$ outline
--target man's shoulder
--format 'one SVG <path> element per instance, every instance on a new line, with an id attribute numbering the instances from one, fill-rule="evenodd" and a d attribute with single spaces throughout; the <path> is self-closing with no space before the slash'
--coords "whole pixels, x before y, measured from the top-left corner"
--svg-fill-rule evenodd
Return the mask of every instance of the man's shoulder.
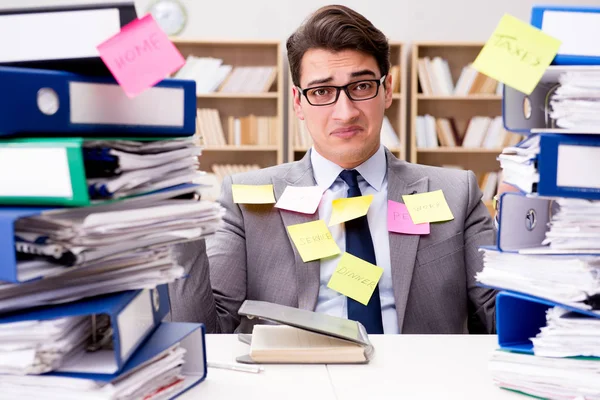
<path id="1" fill-rule="evenodd" d="M 231 175 L 231 182 L 234 184 L 259 185 L 264 184 L 272 184 L 272 178 L 276 177 L 281 178 L 286 176 L 289 172 L 291 170 L 299 166 L 300 162 L 296 161 L 273 166 Z"/>
<path id="2" fill-rule="evenodd" d="M 460 169 L 436 166 L 411 163 L 409 162 L 404 162 L 404 168 L 409 174 L 417 179 L 422 177 L 426 177 L 429 179 L 430 185 L 442 187 L 468 184 L 469 176 L 469 171 Z"/>

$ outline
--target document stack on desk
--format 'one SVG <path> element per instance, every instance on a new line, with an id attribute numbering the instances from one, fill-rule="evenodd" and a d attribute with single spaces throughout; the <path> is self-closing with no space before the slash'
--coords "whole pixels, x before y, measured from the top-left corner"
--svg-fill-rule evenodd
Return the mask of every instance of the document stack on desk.
<path id="1" fill-rule="evenodd" d="M 600 154 L 600 121 L 598 117 L 600 93 L 600 53 L 590 58 L 592 49 L 576 41 L 567 22 L 576 19 L 582 23 L 600 20 L 600 8 L 574 8 L 554 6 L 533 7 L 532 24 L 563 42 L 557 55 L 531 93 L 525 93 L 505 84 L 503 117 L 507 130 L 529 136 L 514 147 L 506 148 L 499 157 L 505 182 L 517 188 L 520 192 L 507 192 L 500 195 L 497 240 L 495 246 L 482 248 L 484 268 L 475 278 L 482 285 L 500 290 L 496 300 L 496 326 L 500 348 L 492 355 L 489 366 L 495 384 L 503 388 L 544 399 L 600 399 L 600 384 L 597 378 L 600 371 L 600 232 L 600 184 L 596 167 Z"/>
<path id="2" fill-rule="evenodd" d="M 215 202 L 200 199 L 198 183 L 200 150 L 193 142 L 196 113 L 195 81 L 168 79 L 163 67 L 147 61 L 148 53 L 118 67 L 128 70 L 125 77 L 102 52 L 109 45 L 116 58 L 146 34 L 161 42 L 160 52 L 172 45 L 149 15 L 138 20 L 133 2 L 116 5 L 102 4 L 0 12 L 0 33 L 5 25 L 74 23 L 82 29 L 76 35 L 54 33 L 53 56 L 23 37 L 18 39 L 33 46 L 29 49 L 0 46 L 0 81 L 5 99 L 0 115 L 0 316 L 0 397 L 12 399 L 30 398 L 169 399 L 205 379 L 204 325 L 162 322 L 170 309 L 167 284 L 185 277 L 171 250 L 171 245 L 210 236 L 221 225 L 224 209 Z M 139 84 L 150 75 L 161 77 L 154 83 Z"/>

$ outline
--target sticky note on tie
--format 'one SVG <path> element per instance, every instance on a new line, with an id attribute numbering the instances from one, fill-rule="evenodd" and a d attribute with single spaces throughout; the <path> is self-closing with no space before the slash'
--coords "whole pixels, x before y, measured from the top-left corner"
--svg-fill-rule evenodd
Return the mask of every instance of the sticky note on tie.
<path id="1" fill-rule="evenodd" d="M 123 27 L 120 32 L 97 46 L 101 58 L 128 97 L 133 98 L 167 77 L 185 64 L 185 60 L 181 54 L 153 18 L 150 13 L 142 18 L 135 20 Z"/>
<path id="2" fill-rule="evenodd" d="M 329 223 L 329 226 L 331 226 L 345 222 L 366 215 L 373 200 L 373 195 L 362 196 L 347 198 L 341 198 L 332 201 L 332 211 Z"/>
<path id="3" fill-rule="evenodd" d="M 241 204 L 270 204 L 275 203 L 275 199 L 273 191 L 273 185 L 250 185 L 232 184 L 232 192 L 234 203 Z"/>
<path id="4" fill-rule="evenodd" d="M 283 193 L 274 207 L 291 211 L 307 214 L 315 214 L 323 195 L 324 189 L 318 186 L 299 187 L 287 186 Z"/>
<path id="5" fill-rule="evenodd" d="M 411 195 L 403 195 L 402 197 L 414 224 L 419 224 L 430 222 L 440 222 L 452 220 L 454 217 L 447 203 L 442 190 L 437 190 L 435 191 Z"/>
<path id="6" fill-rule="evenodd" d="M 340 254 L 340 250 L 332 236 L 331 233 L 323 220 L 318 220 L 311 222 L 293 225 L 287 227 L 289 233 L 303 261 L 306 262 Z"/>
<path id="7" fill-rule="evenodd" d="M 328 283 L 328 287 L 365 305 L 367 305 L 383 272 L 383 268 L 379 267 L 345 252 L 339 262 Z"/>
<path id="8" fill-rule="evenodd" d="M 557 53 L 561 44 L 561 41 L 522 21 L 506 13 L 501 19 L 491 37 L 484 46 L 472 65 L 474 69 L 528 95 L 532 92 Z"/>
<path id="9" fill-rule="evenodd" d="M 430 233 L 430 225 L 428 222 L 420 224 L 414 224 L 405 204 L 404 204 L 390 200 L 388 200 L 388 231 L 398 233 L 417 235 L 425 235 Z"/>

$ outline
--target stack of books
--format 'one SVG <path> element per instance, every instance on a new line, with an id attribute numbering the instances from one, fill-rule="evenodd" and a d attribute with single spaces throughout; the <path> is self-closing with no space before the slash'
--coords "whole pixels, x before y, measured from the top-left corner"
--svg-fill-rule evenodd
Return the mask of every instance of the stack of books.
<path id="1" fill-rule="evenodd" d="M 133 2 L 116 5 L 92 5 L 30 10 L 12 10 L 0 15 L 0 24 L 20 27 L 14 36 L 31 48 L 0 46 L 0 85 L 5 99 L 0 110 L 0 328 L 0 391 L 3 398 L 127 398 L 164 399 L 173 397 L 205 379 L 204 325 L 162 322 L 171 308 L 167 285 L 185 275 L 170 249 L 173 244 L 204 238 L 220 227 L 224 210 L 219 204 L 198 198 L 198 158 L 201 152 L 193 143 L 196 113 L 196 82 L 166 78 L 132 98 L 128 97 L 98 56 L 97 46 L 137 19 Z M 83 26 L 76 34 L 64 29 L 42 29 L 40 25 Z M 52 32 L 53 41 L 42 41 L 37 32 Z"/>
<path id="2" fill-rule="evenodd" d="M 600 189 L 596 167 L 600 153 L 600 124 L 596 123 L 590 108 L 598 89 L 593 79 L 581 79 L 582 76 L 600 76 L 600 52 L 591 57 L 592 48 L 574 42 L 576 36 L 561 36 L 563 49 L 579 49 L 582 54 L 558 54 L 532 93 L 528 96 L 507 86 L 504 93 L 504 123 L 509 130 L 527 134 L 527 138 L 516 145 L 505 149 L 499 157 L 504 181 L 520 190 L 501 194 L 499 206 L 499 226 L 496 246 L 481 249 L 485 267 L 476 277 L 479 284 L 499 290 L 496 303 L 496 321 L 499 347 L 490 359 L 490 370 L 495 384 L 503 388 L 544 399 L 600 399 L 600 253 Z M 585 14 L 589 20 L 600 19 L 600 8 L 572 9 L 567 7 L 541 6 L 533 8 L 532 25 L 556 35 L 568 30 L 555 30 L 560 20 L 565 24 Z M 531 103 L 528 111 L 522 108 L 526 97 Z M 558 93 L 562 105 L 556 104 Z M 587 92 L 587 100 L 580 96 Z M 566 102 L 569 94 L 574 96 Z"/>

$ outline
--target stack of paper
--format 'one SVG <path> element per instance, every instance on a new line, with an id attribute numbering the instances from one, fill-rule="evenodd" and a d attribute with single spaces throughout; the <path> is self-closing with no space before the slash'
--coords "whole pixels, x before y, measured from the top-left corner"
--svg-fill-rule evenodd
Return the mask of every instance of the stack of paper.
<path id="1" fill-rule="evenodd" d="M 4 396 L 11 399 L 36 398 L 43 392 L 47 398 L 60 399 L 96 399 L 101 400 L 132 399 L 168 399 L 184 386 L 185 378 L 182 374 L 186 350 L 177 344 L 140 367 L 110 382 L 97 381 L 92 379 L 87 379 L 56 376 L 0 376 L 0 389 Z"/>
<path id="2" fill-rule="evenodd" d="M 490 371 L 495 384 L 504 388 L 522 392 L 532 396 L 548 399 L 584 399 L 588 400 L 599 399 L 600 387 L 600 363 L 597 359 L 581 358 L 560 358 L 542 357 L 497 350 L 493 354 L 489 364 Z"/>
<path id="3" fill-rule="evenodd" d="M 559 306 L 548 308 L 546 316 L 546 326 L 541 328 L 541 332 L 531 339 L 535 355 L 545 357 L 576 357 L 580 356 L 589 357 L 600 357 L 600 319 L 582 314 L 569 311 Z"/>
<path id="4" fill-rule="evenodd" d="M 546 239 L 543 243 L 553 249 L 562 250 L 584 251 L 600 253 L 600 201 L 572 198 L 558 198 L 555 202 L 559 205 L 558 209 L 552 216 L 548 232 L 546 234 Z"/>
<path id="5" fill-rule="evenodd" d="M 38 215 L 17 220 L 15 224 L 16 248 L 17 254 L 21 260 L 17 266 L 23 281 L 53 274 L 63 273 L 73 266 L 86 266 L 123 255 L 139 249 L 151 248 L 199 238 L 214 232 L 220 225 L 224 210 L 218 203 L 205 201 L 168 199 L 146 204 L 138 202 L 118 202 L 103 206 L 52 210 Z"/>
<path id="6" fill-rule="evenodd" d="M 584 131 L 597 131 L 600 120 L 600 71 L 570 71 L 562 74 L 559 78 L 560 85 L 552 96 L 550 103 L 551 108 L 550 117 L 555 120 L 557 126 L 561 128 L 574 129 L 578 129 Z"/>
<path id="7" fill-rule="evenodd" d="M 84 159 L 86 175 L 91 199 L 121 198 L 150 192 L 190 182 L 203 173 L 198 170 L 198 157 L 202 150 L 196 146 L 191 138 L 182 139 L 164 140 L 144 142 L 139 141 L 103 140 L 84 141 Z"/>
<path id="8" fill-rule="evenodd" d="M 72 316 L 53 320 L 39 321 L 28 321 L 0 324 L 0 374 L 39 374 L 51 371 L 59 367 L 68 356 L 76 353 L 84 347 L 91 333 L 91 319 L 83 316 Z"/>
<path id="9" fill-rule="evenodd" d="M 539 182 L 540 176 L 535 162 L 540 152 L 540 136 L 533 135 L 524 140 L 517 146 L 504 148 L 502 152 L 498 157 L 499 162 L 502 169 L 505 182 L 518 188 L 527 193 L 531 193 L 536 191 L 536 186 Z"/>
<path id="10" fill-rule="evenodd" d="M 540 255 L 504 252 L 490 249 L 482 249 L 484 256 L 484 268 L 476 276 L 477 281 L 485 285 L 525 293 L 544 298 L 560 303 L 587 310 L 597 309 L 600 314 L 600 302 L 596 299 L 600 293 L 600 256 L 582 255 L 556 255 L 540 254 Z"/>

